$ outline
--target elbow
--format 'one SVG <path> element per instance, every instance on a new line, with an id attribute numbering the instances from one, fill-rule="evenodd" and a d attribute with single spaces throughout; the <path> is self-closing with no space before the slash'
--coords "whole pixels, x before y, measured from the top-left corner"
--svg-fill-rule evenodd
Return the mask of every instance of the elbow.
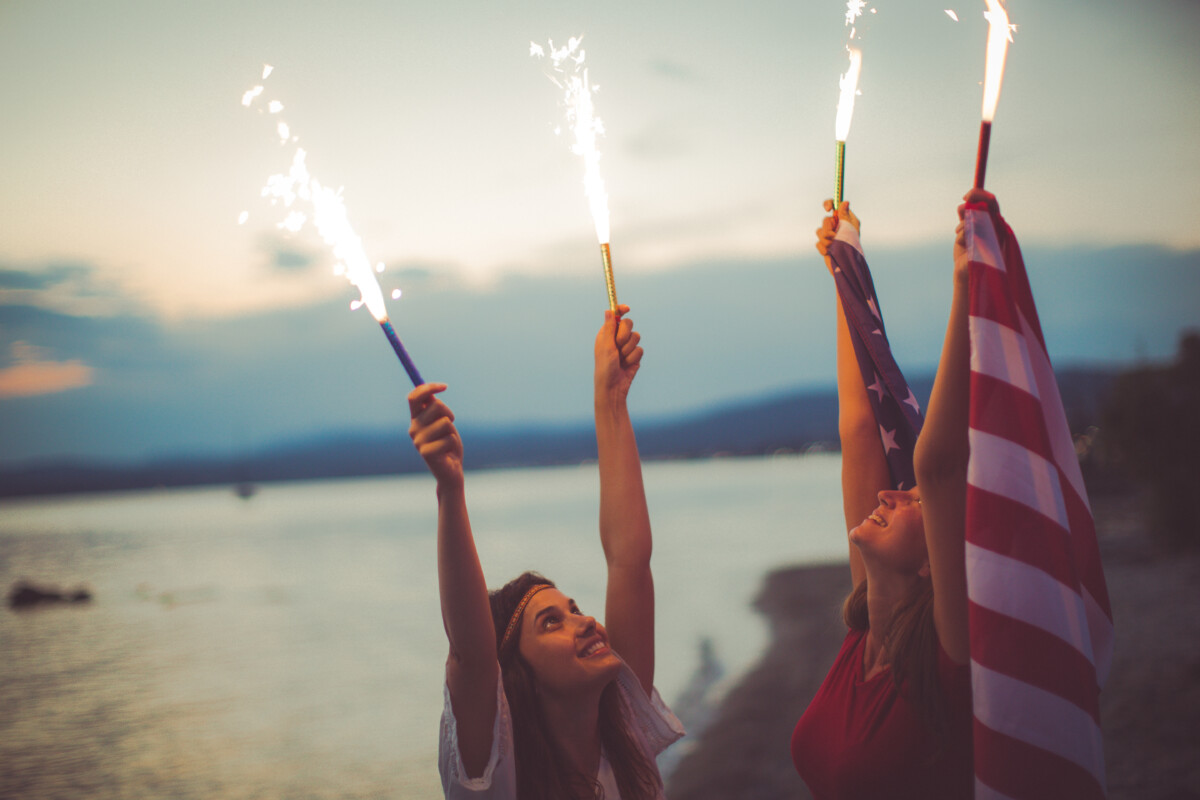
<path id="1" fill-rule="evenodd" d="M 969 446 L 965 430 L 959 435 L 954 436 L 952 441 L 921 435 L 918 439 L 914 452 L 914 471 L 918 485 L 927 489 L 940 486 L 965 485 L 969 455 Z"/>
<path id="2" fill-rule="evenodd" d="M 848 412 L 845 408 L 840 411 L 838 424 L 839 436 L 844 451 L 847 445 L 857 442 L 870 443 L 877 443 L 879 439 L 879 428 L 874 415 L 868 405 L 863 413 Z"/>
<path id="3" fill-rule="evenodd" d="M 604 547 L 606 566 L 610 572 L 616 570 L 634 572 L 649 571 L 652 554 L 652 546 L 649 540 L 633 545 L 625 545 L 621 547 Z"/>

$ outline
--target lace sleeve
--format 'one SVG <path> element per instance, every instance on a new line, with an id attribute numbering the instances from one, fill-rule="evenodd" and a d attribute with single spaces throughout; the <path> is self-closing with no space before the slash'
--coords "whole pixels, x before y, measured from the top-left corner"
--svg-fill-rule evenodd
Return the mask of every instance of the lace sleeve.
<path id="1" fill-rule="evenodd" d="M 658 755 L 670 745 L 684 736 L 685 732 L 681 722 L 664 702 L 655 688 L 648 697 L 633 671 L 628 666 L 624 666 L 618 676 L 618 685 L 631 714 L 631 726 L 641 742 L 645 751 L 653 757 Z"/>
<path id="2" fill-rule="evenodd" d="M 448 686 L 444 686 L 444 708 L 440 728 L 438 764 L 445 800 L 515 800 L 516 794 L 515 765 L 511 716 L 501 680 L 498 673 L 496 693 L 496 709 L 489 760 L 482 775 L 472 778 L 466 775 L 458 742 L 457 727 Z"/>

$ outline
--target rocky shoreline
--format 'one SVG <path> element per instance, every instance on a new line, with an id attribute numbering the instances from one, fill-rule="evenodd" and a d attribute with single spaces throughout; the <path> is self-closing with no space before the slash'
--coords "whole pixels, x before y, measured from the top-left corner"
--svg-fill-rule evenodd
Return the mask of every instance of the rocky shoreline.
<path id="1" fill-rule="evenodd" d="M 1094 497 L 1093 506 L 1116 627 L 1116 644 L 1111 674 L 1100 699 L 1110 800 L 1158 800 L 1200 797 L 1200 747 L 1195 736 L 1200 710 L 1200 552 L 1162 553 L 1141 525 L 1134 497 Z M 667 795 L 672 800 L 793 800 L 812 797 L 792 767 L 789 746 L 792 728 L 824 678 L 846 633 L 839 610 L 850 585 L 847 565 L 843 564 L 784 568 L 768 573 L 754 606 L 769 622 L 773 642 L 764 657 L 724 697 L 705 732 L 676 746 L 684 749 L 668 782 Z"/>

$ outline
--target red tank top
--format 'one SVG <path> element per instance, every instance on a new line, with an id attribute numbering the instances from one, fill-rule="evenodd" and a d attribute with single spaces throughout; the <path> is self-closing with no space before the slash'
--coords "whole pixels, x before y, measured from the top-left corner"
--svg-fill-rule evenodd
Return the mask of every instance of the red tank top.
<path id="1" fill-rule="evenodd" d="M 889 668 L 867 680 L 862 680 L 866 631 L 851 631 L 847 636 L 831 670 L 794 730 L 790 746 L 794 765 L 816 800 L 860 800 L 912 798 L 971 798 L 973 789 L 970 666 L 955 664 L 939 646 L 938 676 L 948 712 L 946 743 L 939 753 L 932 734 L 924 727 L 911 703 L 898 691 Z"/>

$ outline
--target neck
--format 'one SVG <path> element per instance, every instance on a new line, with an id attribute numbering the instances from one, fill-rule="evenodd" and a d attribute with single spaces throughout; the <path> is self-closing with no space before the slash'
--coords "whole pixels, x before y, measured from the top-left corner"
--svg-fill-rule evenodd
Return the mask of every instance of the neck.
<path id="1" fill-rule="evenodd" d="M 864 669 L 868 673 L 891 662 L 884 643 L 887 639 L 895 612 L 914 590 L 917 578 L 892 574 L 874 575 L 868 568 L 867 585 L 867 605 L 869 628 L 864 657 Z"/>
<path id="2" fill-rule="evenodd" d="M 599 769 L 601 754 L 601 742 L 599 733 L 600 691 L 587 693 L 583 696 L 564 697 L 543 694 L 541 700 L 543 714 L 552 736 L 573 767 L 584 775 L 595 776 Z"/>

